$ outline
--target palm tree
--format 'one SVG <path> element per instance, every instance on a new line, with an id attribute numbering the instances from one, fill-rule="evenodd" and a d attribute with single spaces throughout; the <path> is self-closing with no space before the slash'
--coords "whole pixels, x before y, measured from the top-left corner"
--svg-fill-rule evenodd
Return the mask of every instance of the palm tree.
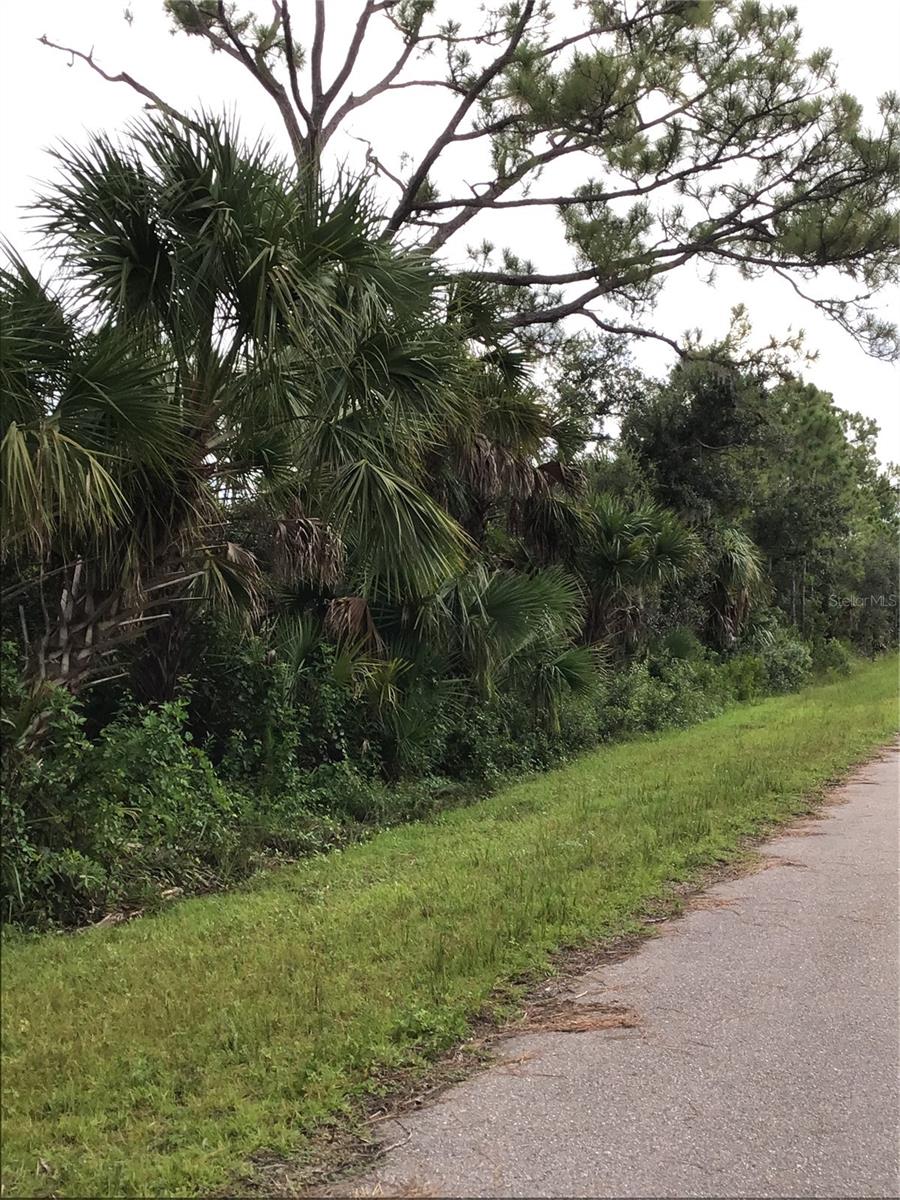
<path id="1" fill-rule="evenodd" d="M 590 536 L 580 563 L 589 595 L 585 635 L 589 643 L 608 638 L 625 645 L 634 641 L 639 631 L 647 602 L 662 586 L 676 582 L 698 558 L 699 546 L 695 535 L 671 513 L 654 505 L 632 508 L 616 497 L 608 494 L 595 494 L 589 498 L 587 517 Z"/>
<path id="2" fill-rule="evenodd" d="M 602 674 L 602 661 L 592 648 L 573 644 L 583 620 L 584 598 L 578 581 L 563 569 L 553 568 L 530 573 L 490 568 L 479 562 L 430 597 L 379 622 L 393 654 L 399 654 L 410 667 L 408 698 L 415 701 L 415 684 L 420 678 L 455 680 L 479 703 L 493 701 L 500 692 L 511 687 L 528 698 L 537 719 L 558 731 L 559 706 L 566 695 L 586 695 L 594 689 Z M 408 735 L 415 718 L 404 703 L 404 728 Z"/>
<path id="3" fill-rule="evenodd" d="M 189 451 L 178 410 L 171 402 L 166 357 L 110 324 L 93 329 L 82 323 L 16 258 L 0 275 L 3 340 L 2 379 L 4 398 L 0 452 L 4 476 L 2 553 L 14 581 L 4 594 L 5 606 L 16 603 L 31 655 L 30 670 L 35 679 L 61 681 L 75 690 L 120 642 L 136 636 L 167 602 L 167 585 L 177 580 L 146 569 L 155 558 L 154 543 L 167 542 L 183 514 L 201 500 L 187 490 Z M 213 546 L 199 545 L 182 561 L 177 582 L 212 589 L 209 577 L 202 583 L 198 556 L 206 556 L 211 570 L 216 558 Z"/>
<path id="4" fill-rule="evenodd" d="M 708 597 L 713 635 L 719 645 L 728 648 L 733 646 L 746 626 L 754 604 L 767 594 L 768 588 L 761 551 L 741 528 L 728 526 L 715 530 L 712 554 L 712 571 L 713 583 Z"/>
<path id="5" fill-rule="evenodd" d="M 254 606 L 261 581 L 252 555 L 221 539 L 229 504 L 252 495 L 278 529 L 282 565 L 326 576 L 344 561 L 361 595 L 427 594 L 464 566 L 467 536 L 425 490 L 425 459 L 447 423 L 460 423 L 464 356 L 442 317 L 440 280 L 426 261 L 375 238 L 375 215 L 362 184 L 347 179 L 316 193 L 263 142 L 247 146 L 230 123 L 204 116 L 188 128 L 158 116 L 137 124 L 121 144 L 99 135 L 84 150 L 66 145 L 57 154 L 61 177 L 39 202 L 47 244 L 58 256 L 63 285 L 51 294 L 15 259 L 3 277 L 4 326 L 12 352 L 4 357 L 16 400 L 4 422 L 4 463 L 10 480 L 6 553 L 20 561 L 28 553 L 66 582 L 60 620 L 51 615 L 39 638 L 38 673 L 77 688 L 124 629 L 186 598 Z M 80 632 L 78 671 L 65 651 L 76 625 Z M 165 673 L 170 686 L 179 665 L 176 651 Z M 170 644 L 179 623 L 169 620 L 164 635 Z M 54 332 L 44 345 L 41 326 Z"/>
<path id="6" fill-rule="evenodd" d="M 533 361 L 500 328 L 496 295 L 484 286 L 464 279 L 448 280 L 446 307 L 447 325 L 460 344 L 468 348 L 465 364 L 465 401 L 458 421 L 447 425 L 441 445 L 436 447 L 429 464 L 432 494 L 458 519 L 477 545 L 482 546 L 490 524 L 503 524 L 512 509 L 546 489 L 548 480 L 537 465 L 552 427 L 539 390 L 532 378 Z"/>

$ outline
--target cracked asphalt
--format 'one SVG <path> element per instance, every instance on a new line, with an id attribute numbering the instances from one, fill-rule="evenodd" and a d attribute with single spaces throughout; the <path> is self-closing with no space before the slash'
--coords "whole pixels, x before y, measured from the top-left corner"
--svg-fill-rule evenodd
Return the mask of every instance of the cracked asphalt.
<path id="1" fill-rule="evenodd" d="M 896 747 L 855 773 L 821 817 L 765 845 L 770 868 L 715 885 L 686 917 L 667 924 L 631 958 L 588 972 L 574 990 L 579 1003 L 621 1004 L 638 1013 L 637 1027 L 574 1033 L 531 1033 L 503 1042 L 500 1061 L 449 1091 L 433 1106 L 387 1124 L 382 1133 L 389 1151 L 366 1176 L 334 1194 L 470 1197 L 897 1197 L 900 1192 L 898 1161 L 900 1041 L 898 1022 L 898 752 Z"/>

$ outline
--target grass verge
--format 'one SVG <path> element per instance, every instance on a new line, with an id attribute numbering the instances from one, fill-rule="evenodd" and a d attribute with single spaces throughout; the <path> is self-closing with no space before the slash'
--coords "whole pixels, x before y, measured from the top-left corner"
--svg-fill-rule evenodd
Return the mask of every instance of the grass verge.
<path id="1" fill-rule="evenodd" d="M 733 855 L 742 838 L 803 809 L 805 797 L 890 737 L 897 725 L 897 661 L 859 667 L 848 679 L 732 711 L 693 729 L 611 746 L 431 822 L 393 829 L 362 845 L 283 871 L 240 892 L 194 900 L 127 926 L 8 943 L 3 958 L 4 1185 L 7 1196 L 162 1196 L 200 1194 L 227 1183 L 254 1152 L 295 1153 L 318 1123 L 350 1109 L 354 1097 L 377 1085 L 379 1074 L 427 1058 L 464 1035 L 468 1018 L 482 1008 L 500 982 L 543 967 L 553 948 L 628 933 L 645 904 L 674 881 Z"/>

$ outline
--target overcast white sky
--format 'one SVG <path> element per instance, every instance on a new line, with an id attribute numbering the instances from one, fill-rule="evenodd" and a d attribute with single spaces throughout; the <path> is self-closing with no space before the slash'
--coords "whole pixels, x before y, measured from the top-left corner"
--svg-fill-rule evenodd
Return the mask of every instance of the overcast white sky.
<path id="1" fill-rule="evenodd" d="M 126 70 L 184 110 L 196 105 L 235 107 L 247 134 L 264 128 L 279 143 L 284 135 L 270 102 L 236 65 L 212 55 L 198 40 L 171 36 L 160 0 L 131 0 L 132 23 L 123 20 L 127 0 L 7 0 L 0 11 L 0 118 L 2 133 L 2 173 L 0 177 L 0 232 L 23 251 L 34 245 L 21 209 L 52 168 L 43 151 L 59 139 L 82 140 L 87 130 L 116 129 L 141 111 L 142 100 L 124 85 L 105 83 L 80 63 L 69 66 L 67 57 L 38 45 L 40 35 L 87 50 L 94 46 L 96 60 L 112 73 Z M 709 337 L 723 333 L 733 304 L 747 303 L 759 341 L 792 327 L 806 329 L 808 347 L 819 351 L 818 361 L 804 374 L 833 395 L 840 406 L 874 417 L 882 428 L 879 450 L 883 460 L 900 460 L 900 369 L 869 359 L 846 335 L 794 296 L 785 282 L 766 279 L 749 284 L 724 271 L 711 288 L 690 265 L 670 275 L 655 314 L 654 326 L 674 337 L 698 325 Z M 842 87 L 858 96 L 875 120 L 875 98 L 884 91 L 900 89 L 900 0 L 795 0 L 810 50 L 826 44 L 834 49 Z M 384 108 L 361 115 L 351 129 L 376 141 L 380 158 L 396 167 L 401 153 L 424 147 L 435 120 L 435 91 L 398 92 Z M 489 232 L 544 268 L 555 268 L 565 247 L 550 218 L 525 209 Z M 361 0 L 328 0 L 328 34 L 332 47 L 344 43 L 361 7 Z M 672 359 L 666 347 L 646 343 L 637 349 L 639 361 L 648 369 L 663 370 Z M 481 0 L 456 0 L 451 9 L 455 19 L 478 18 Z M 448 248 L 461 258 L 467 241 L 478 241 L 484 231 L 473 224 L 459 243 Z M 900 292 L 884 297 L 884 306 L 894 320 L 900 319 Z M 344 142 L 340 153 L 362 154 L 360 143 Z M 311 0 L 293 0 L 297 14 L 312 8 Z M 565 10 L 568 0 L 557 0 L 556 9 Z"/>

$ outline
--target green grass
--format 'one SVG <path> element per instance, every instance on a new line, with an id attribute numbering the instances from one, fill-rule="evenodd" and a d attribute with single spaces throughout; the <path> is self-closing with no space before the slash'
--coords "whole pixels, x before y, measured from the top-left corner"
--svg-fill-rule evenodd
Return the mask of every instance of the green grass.
<path id="1" fill-rule="evenodd" d="M 896 725 L 896 661 L 859 667 L 849 679 L 730 712 L 693 729 L 611 746 L 431 822 L 391 830 L 360 846 L 283 871 L 244 891 L 184 902 L 162 914 L 123 927 L 10 943 L 4 954 L 4 1162 L 6 1195 L 139 1196 L 199 1194 L 233 1179 L 254 1151 L 296 1152 L 317 1121 L 340 1112 L 382 1072 L 456 1040 L 499 982 L 543 965 L 551 948 L 628 931 L 649 899 L 713 861 L 729 857 L 745 836 L 804 808 L 803 798 L 890 736 Z"/>

